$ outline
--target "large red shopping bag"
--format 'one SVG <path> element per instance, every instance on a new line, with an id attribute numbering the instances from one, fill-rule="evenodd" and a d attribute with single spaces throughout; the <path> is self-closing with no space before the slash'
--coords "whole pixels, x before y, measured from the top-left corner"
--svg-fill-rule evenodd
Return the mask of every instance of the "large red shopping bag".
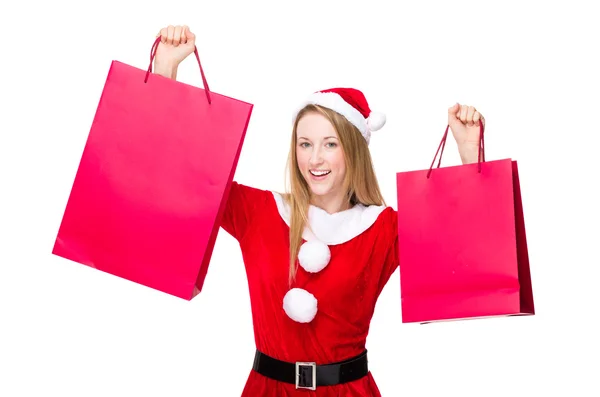
<path id="1" fill-rule="evenodd" d="M 56 255 L 184 299 L 190 300 L 201 291 L 251 114 L 254 105 L 209 91 L 196 48 L 195 53 L 203 80 L 203 89 L 151 73 L 153 58 L 161 39 L 157 39 L 152 47 L 149 68 L 142 70 L 117 61 L 112 62 L 75 178 L 52 252 Z"/>
<path id="2" fill-rule="evenodd" d="M 510 159 L 485 162 L 484 152 L 483 127 L 480 121 L 480 150 L 478 163 L 440 168 L 441 158 L 448 133 L 448 126 L 429 169 L 397 173 L 398 223 L 398 251 L 400 268 L 402 321 L 406 323 L 480 318 L 492 316 L 534 315 L 534 306 L 517 162 Z M 440 156 L 437 168 L 432 168 L 439 152 Z"/>

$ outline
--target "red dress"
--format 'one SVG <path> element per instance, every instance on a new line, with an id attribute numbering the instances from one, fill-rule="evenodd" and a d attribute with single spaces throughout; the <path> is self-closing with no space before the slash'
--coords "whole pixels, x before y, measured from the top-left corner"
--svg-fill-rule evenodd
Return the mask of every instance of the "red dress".
<path id="1" fill-rule="evenodd" d="M 370 323 L 378 296 L 398 265 L 397 256 L 397 244 L 396 213 L 391 207 L 358 205 L 348 210 L 332 214 L 311 205 L 309 212 L 309 219 L 312 230 L 305 233 L 301 253 L 297 277 L 291 291 L 288 283 L 289 261 L 289 210 L 279 194 L 242 185 L 234 181 L 221 226 L 240 243 L 248 280 L 256 348 L 267 355 L 287 362 L 314 361 L 317 365 L 341 361 L 358 355 L 364 351 Z M 319 386 L 316 391 L 296 390 L 295 385 L 273 380 L 251 370 L 241 397 L 321 396 L 368 397 L 381 396 L 371 373 L 356 381 L 333 386 Z"/>

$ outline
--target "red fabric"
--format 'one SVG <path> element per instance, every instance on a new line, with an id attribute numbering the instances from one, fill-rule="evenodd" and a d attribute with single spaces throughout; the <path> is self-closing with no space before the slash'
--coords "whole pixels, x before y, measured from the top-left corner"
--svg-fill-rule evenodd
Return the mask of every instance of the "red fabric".
<path id="1" fill-rule="evenodd" d="M 391 208 L 385 209 L 370 228 L 358 236 L 342 244 L 330 245 L 331 259 L 327 267 L 317 274 L 309 274 L 299 267 L 296 283 L 291 286 L 307 289 L 318 299 L 318 311 L 311 323 L 298 323 L 289 318 L 283 310 L 283 298 L 290 287 L 288 283 L 289 255 L 289 228 L 278 212 L 275 200 L 271 192 L 246 186 L 233 182 L 222 224 L 223 228 L 240 242 L 248 279 L 256 347 L 267 355 L 290 362 L 303 361 L 314 361 L 318 364 L 340 361 L 360 354 L 365 348 L 369 326 L 378 296 L 398 265 L 396 250 L 397 246 L 396 212 Z M 371 374 L 357 381 L 335 386 L 318 387 L 316 391 L 296 390 L 294 385 L 278 382 L 267 378 L 251 370 L 241 397 L 328 396 L 361 397 L 377 397 L 381 395 Z"/>
<path id="2" fill-rule="evenodd" d="M 365 97 L 363 93 L 359 90 L 352 88 L 331 88 L 329 89 L 318 91 L 323 93 L 328 92 L 336 93 L 341 96 L 343 100 L 360 112 L 364 118 L 368 118 L 371 112 L 371 110 Z"/>

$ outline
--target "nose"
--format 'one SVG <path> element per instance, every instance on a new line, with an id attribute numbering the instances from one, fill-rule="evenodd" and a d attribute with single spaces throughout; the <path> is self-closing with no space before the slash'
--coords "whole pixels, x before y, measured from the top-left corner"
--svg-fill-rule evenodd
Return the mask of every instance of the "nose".
<path id="1" fill-rule="evenodd" d="M 322 149 L 320 146 L 315 146 L 311 153 L 310 160 L 309 159 L 310 166 L 316 166 L 322 163 L 323 162 Z"/>

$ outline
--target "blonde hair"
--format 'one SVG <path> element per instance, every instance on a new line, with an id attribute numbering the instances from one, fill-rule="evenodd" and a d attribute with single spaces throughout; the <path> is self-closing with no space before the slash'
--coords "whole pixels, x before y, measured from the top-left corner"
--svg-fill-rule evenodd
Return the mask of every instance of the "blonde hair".
<path id="1" fill-rule="evenodd" d="M 346 175 L 344 181 L 344 186 L 347 192 L 346 198 L 349 205 L 353 206 L 357 204 L 367 205 L 385 205 L 375 173 L 369 149 L 366 141 L 355 126 L 348 121 L 345 117 L 334 111 L 317 105 L 307 105 L 298 114 L 293 129 L 287 166 L 288 193 L 282 195 L 290 207 L 290 230 L 289 239 L 290 243 L 289 280 L 290 285 L 295 279 L 297 268 L 297 257 L 302 241 L 303 230 L 308 223 L 308 212 L 311 196 L 310 188 L 298 168 L 296 153 L 297 141 L 297 128 L 299 120 L 306 114 L 310 112 L 316 112 L 327 118 L 332 124 L 338 136 L 344 155 L 346 166 Z"/>

